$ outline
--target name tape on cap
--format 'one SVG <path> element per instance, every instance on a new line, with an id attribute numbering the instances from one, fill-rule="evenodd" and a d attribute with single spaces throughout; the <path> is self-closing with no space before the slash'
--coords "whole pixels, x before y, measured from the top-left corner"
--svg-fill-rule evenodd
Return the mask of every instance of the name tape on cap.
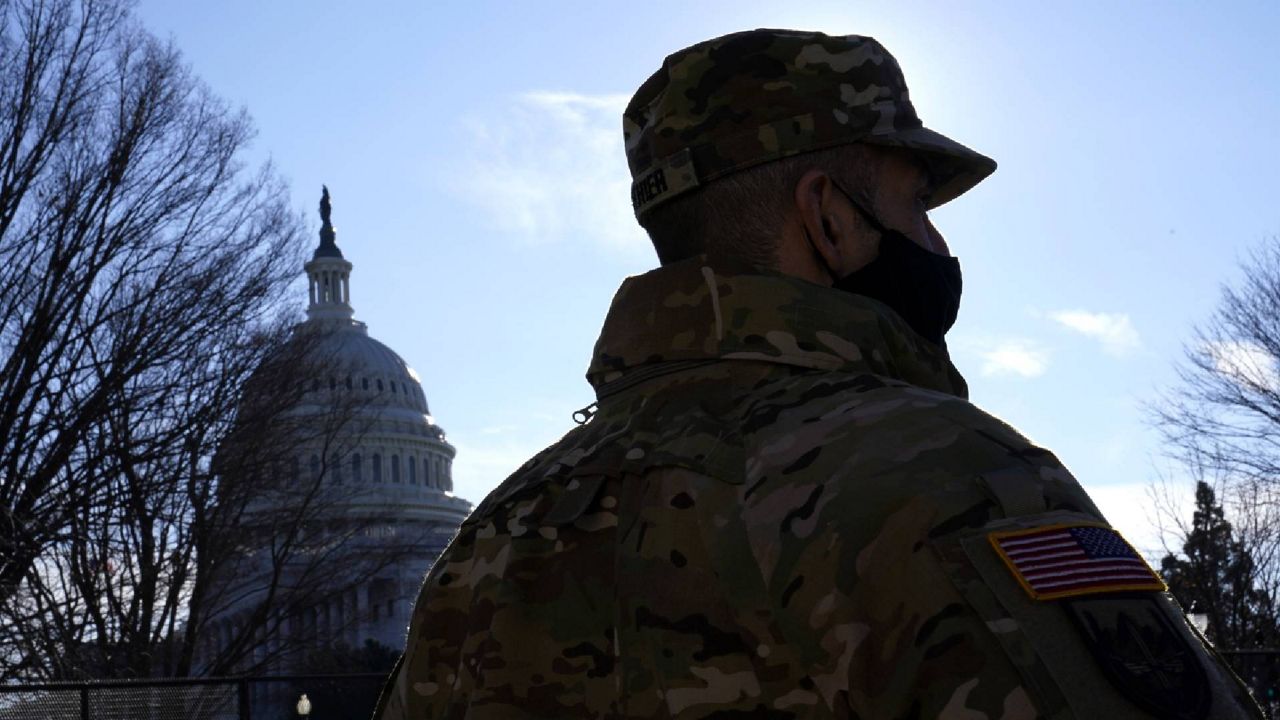
<path id="1" fill-rule="evenodd" d="M 698 187 L 699 181 L 693 164 L 691 150 L 687 148 L 662 160 L 654 167 L 634 180 L 631 187 L 631 199 L 637 218 L 644 212 L 659 204 Z"/>

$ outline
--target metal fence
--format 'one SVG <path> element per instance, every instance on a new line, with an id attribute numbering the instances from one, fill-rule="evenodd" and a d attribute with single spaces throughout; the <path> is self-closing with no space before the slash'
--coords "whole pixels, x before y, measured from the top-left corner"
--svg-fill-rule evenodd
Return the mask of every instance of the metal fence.
<path id="1" fill-rule="evenodd" d="M 0 720 L 298 720 L 299 700 L 306 694 L 310 720 L 369 720 L 386 675 L 379 674 L 347 674 L 343 675 L 300 675 L 222 678 L 193 678 L 126 681 L 97 681 L 10 685 L 0 685 Z"/>
<path id="2" fill-rule="evenodd" d="M 368 720 L 371 716 L 386 675 L 376 674 L 296 675 L 226 678 L 190 678 L 135 681 L 98 681 L 12 685 L 0 685 L 0 720 L 298 720 L 298 702 L 305 693 L 310 707 L 309 720 Z M 1280 720 L 1280 647 L 1250 650 L 1219 650 L 1251 690 L 1269 718 Z"/>
<path id="3" fill-rule="evenodd" d="M 1232 667 L 1245 684 L 1249 686 L 1259 704 L 1268 718 L 1280 719 L 1280 648 L 1261 648 L 1246 650 L 1219 650 L 1219 652 Z"/>

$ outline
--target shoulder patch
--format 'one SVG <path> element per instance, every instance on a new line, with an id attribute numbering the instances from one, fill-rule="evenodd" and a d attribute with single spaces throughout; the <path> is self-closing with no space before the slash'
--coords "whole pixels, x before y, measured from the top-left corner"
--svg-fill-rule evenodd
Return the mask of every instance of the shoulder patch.
<path id="1" fill-rule="evenodd" d="M 1199 659 L 1202 655 L 1188 641 L 1185 631 L 1180 632 L 1150 594 L 1141 596 L 1118 596 L 1067 600 L 1064 604 L 1101 669 L 1119 691 L 1136 704 L 1158 717 L 1173 720 L 1201 720 L 1206 717 L 1211 701 L 1211 688 Z"/>
<path id="2" fill-rule="evenodd" d="M 1117 531 L 1103 524 L 1078 523 L 1049 525 L 1035 528 L 990 533 L 987 539 L 1026 592 L 1035 600 L 1047 600 L 1103 593 L 1139 590 L 1165 591 L 1167 587 L 1140 555 Z"/>

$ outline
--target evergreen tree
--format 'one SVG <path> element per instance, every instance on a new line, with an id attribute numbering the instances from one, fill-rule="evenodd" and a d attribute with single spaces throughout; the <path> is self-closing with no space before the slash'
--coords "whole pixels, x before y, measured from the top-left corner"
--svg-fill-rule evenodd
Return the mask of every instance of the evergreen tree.
<path id="1" fill-rule="evenodd" d="M 1169 553 L 1161 561 L 1161 573 L 1173 594 L 1186 609 L 1204 613 L 1209 617 L 1207 637 L 1223 649 L 1241 649 L 1274 645 L 1277 635 L 1275 610 L 1269 594 L 1257 588 L 1255 582 L 1257 567 L 1245 544 L 1236 538 L 1232 527 L 1208 482 L 1199 481 L 1196 490 L 1196 503 L 1191 526 L 1185 537 L 1181 557 Z"/>

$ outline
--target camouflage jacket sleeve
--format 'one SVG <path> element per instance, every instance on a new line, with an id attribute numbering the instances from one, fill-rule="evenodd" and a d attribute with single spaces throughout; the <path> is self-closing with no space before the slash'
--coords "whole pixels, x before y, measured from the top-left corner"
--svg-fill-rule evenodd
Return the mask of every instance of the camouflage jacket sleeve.
<path id="1" fill-rule="evenodd" d="M 1218 718 L 1261 717 L 1244 688 L 1185 620 L 1183 614 L 1135 552 L 1118 581 L 1104 575 L 1127 549 L 1076 481 L 1052 455 L 968 403 L 940 393 L 892 384 L 856 395 L 835 394 L 806 405 L 800 424 L 770 427 L 758 436 L 742 514 L 742 526 L 771 594 L 770 604 L 793 652 L 813 659 L 812 690 L 828 706 L 847 704 L 851 716 L 869 718 Z M 1051 560 L 1071 552 L 1071 532 L 1102 536 L 1113 545 L 1097 561 L 1068 559 L 1040 587 L 1027 584 L 1036 569 L 1013 552 L 1046 527 L 1058 533 L 1046 554 Z M 994 541 L 1008 537 L 1015 562 L 1008 562 Z M 1104 566 L 1096 579 L 1078 573 Z"/>

